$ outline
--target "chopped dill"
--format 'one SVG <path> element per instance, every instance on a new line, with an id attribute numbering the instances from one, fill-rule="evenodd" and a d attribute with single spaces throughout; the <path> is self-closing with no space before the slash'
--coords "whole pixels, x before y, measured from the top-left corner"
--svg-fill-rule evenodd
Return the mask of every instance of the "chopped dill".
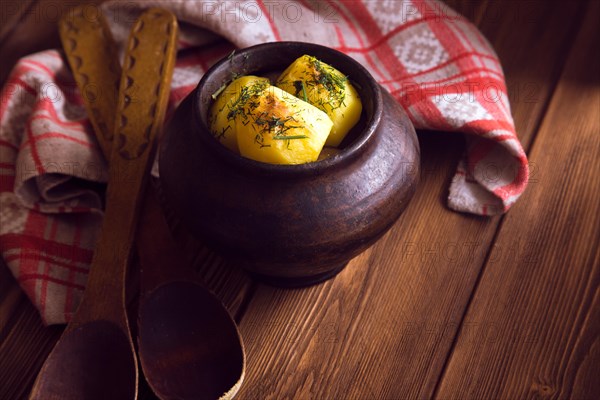
<path id="1" fill-rule="evenodd" d="M 254 121 L 256 125 L 260 128 L 262 133 L 274 133 L 273 137 L 286 137 L 285 132 L 291 129 L 303 128 L 301 127 L 303 126 L 293 125 L 289 123 L 298 121 L 291 115 L 284 118 L 278 117 L 274 115 L 263 112 Z M 289 136 L 290 138 L 293 136 Z"/>
<path id="2" fill-rule="evenodd" d="M 235 120 L 245 126 L 251 123 L 255 125 L 256 133 L 254 141 L 260 148 L 271 147 L 271 145 L 265 143 L 266 135 L 270 136 L 272 140 L 287 140 L 288 148 L 291 140 L 306 139 L 310 137 L 302 134 L 293 135 L 294 129 L 302 129 L 303 127 L 295 117 L 294 115 L 280 116 L 272 111 L 278 107 L 278 101 L 273 94 L 264 92 L 271 84 L 267 81 L 260 81 L 252 84 L 241 87 L 237 96 L 234 100 L 225 105 L 228 107 L 227 116 L 228 121 Z M 301 82 L 301 89 L 306 97 L 306 90 Z M 218 137 L 225 135 L 227 129 L 223 129 Z M 266 105 L 266 111 L 260 110 L 262 105 Z"/>
<path id="3" fill-rule="evenodd" d="M 323 111 L 328 112 L 339 108 L 345 104 L 347 76 L 343 75 L 332 67 L 311 56 L 305 56 L 305 63 L 302 67 L 302 78 L 292 81 L 295 96 L 318 107 Z M 309 102 L 308 90 L 312 91 L 316 90 L 317 95 L 312 95 Z M 290 81 L 281 80 L 277 84 L 290 84 Z"/>
<path id="4" fill-rule="evenodd" d="M 303 98 L 305 102 L 308 102 L 307 94 L 306 93 L 306 89 L 305 85 L 303 81 L 301 81 L 302 86 L 302 90 Z"/>
<path id="5" fill-rule="evenodd" d="M 310 138 L 306 135 L 289 135 L 285 133 L 292 129 L 296 129 L 303 128 L 303 126 L 295 125 L 292 123 L 297 122 L 293 115 L 288 116 L 284 118 L 278 117 L 269 113 L 263 112 L 255 120 L 256 125 L 261 129 L 257 136 L 260 136 L 260 141 L 255 140 L 256 143 L 262 144 L 264 140 L 264 134 L 271 134 L 272 140 L 286 140 L 288 150 L 290 145 L 290 141 L 294 140 Z"/>
<path id="6" fill-rule="evenodd" d="M 217 97 L 224 91 L 227 86 L 227 84 L 223 84 L 218 90 L 214 92 L 211 96 L 213 100 L 217 100 Z"/>
<path id="7" fill-rule="evenodd" d="M 216 138 L 220 140 L 221 139 L 225 137 L 225 134 L 227 130 L 231 128 L 231 125 L 228 125 L 220 131 L 216 137 Z"/>
<path id="8" fill-rule="evenodd" d="M 309 57 L 310 64 L 314 69 L 315 72 L 313 76 L 315 82 L 323 87 L 329 94 L 329 101 L 323 101 L 321 105 L 328 104 L 332 110 L 340 107 L 344 105 L 345 95 L 345 85 L 347 81 L 347 77 L 342 75 L 337 74 L 333 68 L 325 64 L 313 57 Z"/>
<path id="9" fill-rule="evenodd" d="M 261 147 L 259 148 L 271 147 L 271 145 L 268 145 L 264 144 L 264 137 L 261 135 L 263 134 L 257 134 L 254 139 L 254 142 L 258 144 Z"/>
<path id="10" fill-rule="evenodd" d="M 295 89 L 295 93 L 294 95 L 299 98 L 301 93 L 302 95 L 302 99 L 306 102 L 308 102 L 308 98 L 306 92 L 306 87 L 304 81 L 300 80 L 295 80 L 293 83 Z"/>
<path id="11" fill-rule="evenodd" d="M 310 137 L 306 135 L 291 135 L 289 136 L 273 136 L 272 139 L 275 140 L 282 140 L 301 139 L 305 139 Z"/>
<path id="12" fill-rule="evenodd" d="M 241 87 L 240 94 L 233 104 L 229 105 L 229 111 L 226 117 L 230 120 L 234 119 L 238 116 L 247 117 L 245 108 L 248 104 L 252 110 L 259 106 L 259 101 L 257 101 L 257 97 L 269 86 L 268 82 L 261 81 L 249 86 Z"/>
<path id="13" fill-rule="evenodd" d="M 241 76 L 243 75 L 238 72 L 233 70 L 234 65 L 233 60 L 234 57 L 236 52 L 235 48 L 228 56 L 227 58 L 229 62 L 231 70 L 230 75 L 230 80 L 232 81 L 236 79 Z M 247 55 L 243 55 L 245 61 L 247 59 Z"/>

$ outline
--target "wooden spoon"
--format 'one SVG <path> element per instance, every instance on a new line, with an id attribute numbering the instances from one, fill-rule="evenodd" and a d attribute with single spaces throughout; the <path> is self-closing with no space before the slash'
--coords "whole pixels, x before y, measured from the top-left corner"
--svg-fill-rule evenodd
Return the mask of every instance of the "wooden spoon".
<path id="1" fill-rule="evenodd" d="M 238 391 L 243 381 L 245 366 L 245 355 L 241 339 L 235 323 L 223 305 L 198 279 L 182 257 L 179 249 L 169 232 L 169 228 L 155 196 L 151 192 L 146 198 L 137 241 L 146 245 L 139 253 L 142 270 L 141 278 L 142 286 L 138 315 L 138 352 L 144 373 L 149 384 L 157 396 L 162 399 L 232 399 Z"/>
<path id="2" fill-rule="evenodd" d="M 125 308 L 125 279 L 139 213 L 140 200 L 144 190 L 156 134 L 162 126 L 170 87 L 170 78 L 173 70 L 176 33 L 176 20 L 172 15 L 156 10 L 149 10 L 138 19 L 132 29 L 119 90 L 114 136 L 118 139 L 111 153 L 106 209 L 101 234 L 94 253 L 85 293 L 80 306 L 39 373 L 29 398 L 33 399 L 133 399 L 137 397 L 138 375 L 137 364 Z M 156 29 L 166 28 L 167 32 L 156 35 Z M 146 32 L 154 32 L 149 41 Z"/>
<path id="3" fill-rule="evenodd" d="M 141 363 L 148 382 L 157 395 L 164 399 L 230 399 L 236 394 L 242 383 L 245 367 L 245 356 L 241 339 L 237 327 L 221 302 L 201 284 L 187 263 L 182 259 L 181 250 L 174 241 L 155 195 L 149 186 L 142 209 L 136 242 L 142 268 L 142 293 L 139 307 L 138 340 Z M 89 35 L 94 42 L 85 47 L 102 49 L 92 54 L 73 54 L 67 50 L 67 55 L 82 94 L 87 82 L 94 81 L 111 82 L 120 74 L 118 62 L 116 66 L 109 57 L 116 59 L 116 46 L 101 15 L 96 32 Z M 105 133 L 106 121 L 114 121 L 111 98 L 104 98 L 94 102 L 84 95 L 89 115 L 97 138 L 106 155 L 111 147 L 112 136 Z M 90 31 L 90 26 L 81 26 L 76 29 L 80 32 Z M 73 38 L 63 38 L 66 50 Z M 77 25 L 86 23 L 81 19 Z"/>

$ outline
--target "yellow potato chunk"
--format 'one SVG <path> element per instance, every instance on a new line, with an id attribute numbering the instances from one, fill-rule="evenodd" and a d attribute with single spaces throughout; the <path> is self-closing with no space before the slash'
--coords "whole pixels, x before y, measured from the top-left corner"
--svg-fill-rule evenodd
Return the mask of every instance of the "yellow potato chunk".
<path id="1" fill-rule="evenodd" d="M 359 121 L 362 110 L 362 102 L 355 88 L 351 85 L 346 76 L 336 69 L 312 56 L 304 55 L 292 63 L 278 78 L 276 85 L 280 88 L 314 105 L 327 114 L 333 122 L 333 128 L 326 142 L 327 146 L 337 147 L 355 124 Z"/>
<path id="2" fill-rule="evenodd" d="M 244 103 L 238 103 L 234 111 L 238 114 L 235 120 L 235 130 L 237 134 L 237 141 L 241 155 L 254 160 L 274 164 L 300 164 L 317 160 L 333 125 L 327 114 L 308 103 L 301 100 L 274 86 L 269 86 L 261 91 L 257 91 L 247 98 Z"/>
<path id="3" fill-rule="evenodd" d="M 239 155 L 239 150 L 237 140 L 237 135 L 234 128 L 235 120 L 240 117 L 240 113 L 236 112 L 236 108 L 239 104 L 244 102 L 246 98 L 250 97 L 256 92 L 261 92 L 270 85 L 269 79 L 255 76 L 242 76 L 232 82 L 223 89 L 213 94 L 214 101 L 209 112 L 208 120 L 211 133 L 225 146 Z"/>

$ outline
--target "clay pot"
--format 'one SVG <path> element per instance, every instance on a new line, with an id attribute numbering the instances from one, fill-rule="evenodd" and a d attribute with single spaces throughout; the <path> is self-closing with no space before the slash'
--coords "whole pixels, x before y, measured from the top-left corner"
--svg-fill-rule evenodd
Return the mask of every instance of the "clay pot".
<path id="1" fill-rule="evenodd" d="M 334 276 L 354 257 L 369 247 L 393 225 L 407 205 L 415 190 L 419 175 L 419 146 L 413 126 L 402 109 L 357 61 L 333 49 L 313 44 L 294 42 L 280 42 L 260 45 L 235 52 L 234 56 L 220 61 L 207 72 L 197 87 L 179 107 L 166 130 L 160 153 L 160 179 L 166 200 L 191 231 L 216 251 L 269 283 L 285 286 L 302 286 L 316 283 Z M 207 114 L 212 101 L 211 95 L 238 74 L 268 75 L 283 70 L 293 61 L 304 54 L 312 55 L 346 74 L 358 91 L 363 103 L 363 114 L 360 122 L 344 141 L 340 153 L 326 160 L 299 165 L 272 165 L 244 158 L 228 150 L 211 135 L 207 127 Z"/>

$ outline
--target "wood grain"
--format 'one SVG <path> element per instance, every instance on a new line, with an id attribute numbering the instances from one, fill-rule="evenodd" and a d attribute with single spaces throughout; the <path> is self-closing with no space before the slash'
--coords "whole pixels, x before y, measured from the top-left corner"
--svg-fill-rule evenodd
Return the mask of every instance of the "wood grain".
<path id="1" fill-rule="evenodd" d="M 535 0 L 521 1 L 489 0 L 486 8 L 481 14 L 480 30 L 492 43 L 501 61 L 505 74 L 509 97 L 519 137 L 525 149 L 529 148 L 539 128 L 540 123 L 548 105 L 548 101 L 555 87 L 581 23 L 587 0 L 575 0 L 567 2 L 550 2 L 543 0 Z M 535 162 L 530 166 L 532 174 L 537 174 Z M 472 8 L 474 2 L 466 1 Z M 548 64 L 555 64 L 550 69 Z M 561 35 L 554 31 L 559 30 Z"/>
<path id="2" fill-rule="evenodd" d="M 0 346 L 0 397 L 4 399 L 17 399 L 26 398 L 37 373 L 45 359 L 62 333 L 63 328 L 59 326 L 44 327 L 37 311 L 29 301 L 23 296 L 7 324 L 9 329 Z"/>
<path id="3" fill-rule="evenodd" d="M 2 4 L 0 15 L 0 46 L 9 35 L 12 31 L 27 14 L 31 9 L 36 1 L 37 0 L 5 0 Z"/>
<path id="4" fill-rule="evenodd" d="M 85 13 L 85 6 L 81 6 L 74 9 L 64 18 L 59 22 L 59 32 L 64 53 L 83 99 L 84 105 L 98 142 L 106 160 L 110 160 L 116 113 L 115 109 L 118 99 L 117 95 L 119 88 L 122 69 L 119 60 L 118 48 L 113 38 L 107 21 L 103 14 L 98 14 L 96 18 L 88 18 Z"/>
<path id="5" fill-rule="evenodd" d="M 532 184 L 519 204 L 507 215 L 467 314 L 438 393 L 439 399 L 522 398 L 558 398 L 597 399 L 600 395 L 597 368 L 600 362 L 600 204 L 598 200 L 600 165 L 600 118 L 600 56 L 596 50 L 597 40 L 600 34 L 597 18 L 600 12 L 600 3 L 593 1 L 590 5 L 585 22 L 576 42 L 529 157 L 538 164 L 540 173 L 539 182 Z"/>
<path id="6" fill-rule="evenodd" d="M 352 262 L 347 269 L 334 280 L 318 287 L 292 292 L 259 286 L 241 322 L 242 333 L 247 343 L 248 378 L 240 394 L 241 399 L 262 398 L 357 398 L 428 398 L 432 395 L 449 351 L 501 218 L 488 219 L 455 214 L 444 208 L 445 199 L 441 192 L 448 183 L 463 148 L 461 139 L 437 133 L 421 133 L 423 180 L 412 203 L 391 232 L 369 251 Z M 570 43 L 580 7 L 579 3 L 555 4 L 536 2 L 545 15 L 527 24 L 515 24 L 509 7 L 499 10 L 498 22 L 481 17 L 480 26 L 490 31 L 489 38 L 502 58 L 509 59 L 514 54 L 529 54 L 511 67 L 528 71 L 544 89 L 537 92 L 537 104 L 515 102 L 515 109 L 524 106 L 527 112 L 516 112 L 516 125 L 522 136 L 532 138 L 563 65 L 564 49 Z M 539 40 L 551 43 L 531 46 Z M 465 7 L 472 7 L 472 2 L 464 2 Z"/>
<path id="7" fill-rule="evenodd" d="M 10 330 L 9 321 L 17 308 L 19 302 L 25 299 L 25 295 L 18 285 L 2 258 L 0 256 L 0 342 L 1 344 Z"/>

